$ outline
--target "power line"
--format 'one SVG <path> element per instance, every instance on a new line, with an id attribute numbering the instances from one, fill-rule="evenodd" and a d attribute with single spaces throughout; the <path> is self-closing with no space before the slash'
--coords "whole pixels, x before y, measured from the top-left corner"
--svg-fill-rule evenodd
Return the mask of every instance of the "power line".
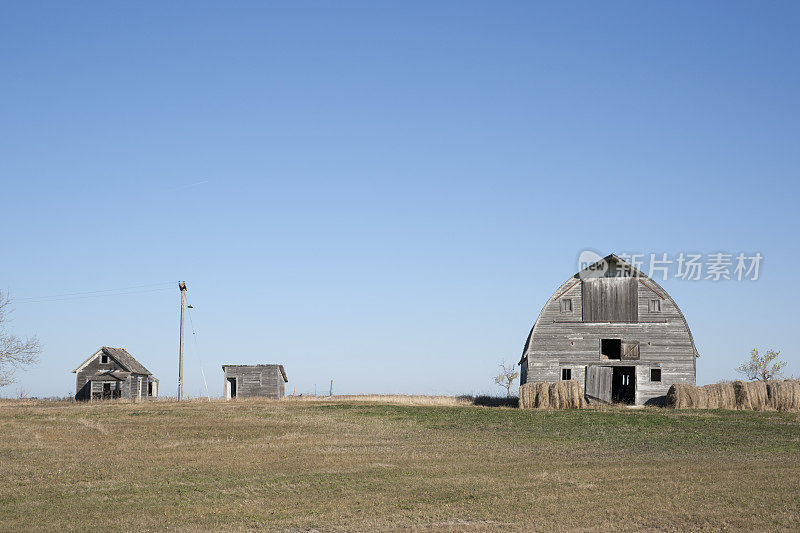
<path id="1" fill-rule="evenodd" d="M 155 292 L 168 290 L 174 282 L 165 282 L 165 283 L 142 285 L 110 289 L 58 294 L 42 296 L 19 298 L 13 298 L 13 303 L 37 303 L 53 301 L 59 301 L 100 297 L 124 295 Z"/>

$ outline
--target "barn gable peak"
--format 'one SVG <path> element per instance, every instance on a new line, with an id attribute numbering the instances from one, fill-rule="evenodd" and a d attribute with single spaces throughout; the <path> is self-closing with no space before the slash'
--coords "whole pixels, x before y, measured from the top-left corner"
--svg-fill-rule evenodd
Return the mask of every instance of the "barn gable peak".
<path id="1" fill-rule="evenodd" d="M 626 261 L 615 254 L 612 253 L 591 263 L 584 266 L 583 263 L 582 258 L 579 258 L 580 265 L 584 267 L 574 275 L 575 278 L 584 279 L 588 279 L 602 277 L 632 277 L 650 279 L 647 275 Z"/>

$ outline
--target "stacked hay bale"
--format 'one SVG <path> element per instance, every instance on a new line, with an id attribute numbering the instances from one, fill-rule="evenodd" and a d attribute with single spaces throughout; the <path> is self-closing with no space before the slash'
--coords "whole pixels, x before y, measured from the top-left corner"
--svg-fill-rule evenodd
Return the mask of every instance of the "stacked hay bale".
<path id="1" fill-rule="evenodd" d="M 786 380 L 784 381 L 777 381 L 767 382 L 767 393 L 769 406 L 773 409 L 780 411 L 795 411 L 800 410 L 800 381 L 794 380 Z"/>
<path id="2" fill-rule="evenodd" d="M 766 410 L 791 411 L 800 410 L 800 381 L 793 380 L 783 381 L 753 382 L 736 381 L 731 383 L 719 383 L 700 387 L 687 384 L 673 384 L 667 393 L 666 404 L 670 407 L 685 409 L 711 409 Z"/>
<path id="3" fill-rule="evenodd" d="M 667 393 L 666 400 L 666 405 L 670 407 L 681 409 L 687 409 L 692 408 L 699 409 L 703 409 L 707 408 L 707 402 L 706 395 L 702 388 L 693 385 L 677 383 L 671 386 Z"/>
<path id="4" fill-rule="evenodd" d="M 541 382 L 527 383 L 519 387 L 519 408 L 554 409 L 584 408 L 586 404 L 582 388 L 576 380 L 566 380 L 553 383 Z"/>
<path id="5" fill-rule="evenodd" d="M 736 409 L 743 410 L 755 410 L 759 411 L 767 409 L 769 406 L 767 388 L 767 384 L 761 381 L 749 382 L 739 381 L 733 382 L 734 392 L 736 400 Z"/>

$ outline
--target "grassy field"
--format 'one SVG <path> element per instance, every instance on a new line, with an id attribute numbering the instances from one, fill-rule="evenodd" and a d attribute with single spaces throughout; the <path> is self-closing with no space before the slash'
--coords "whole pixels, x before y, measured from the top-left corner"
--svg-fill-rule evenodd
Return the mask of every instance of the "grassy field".
<path id="1" fill-rule="evenodd" d="M 506 408 L 478 407 L 456 400 L 353 400 L 215 401 L 75 404 L 66 402 L 0 401 L 0 529 L 11 531 L 40 529 L 82 531 L 104 527 L 133 530 L 379 530 L 396 529 L 428 530 L 661 529 L 797 529 L 800 524 L 800 414 L 717 411 L 675 411 L 660 409 L 536 412 Z"/>

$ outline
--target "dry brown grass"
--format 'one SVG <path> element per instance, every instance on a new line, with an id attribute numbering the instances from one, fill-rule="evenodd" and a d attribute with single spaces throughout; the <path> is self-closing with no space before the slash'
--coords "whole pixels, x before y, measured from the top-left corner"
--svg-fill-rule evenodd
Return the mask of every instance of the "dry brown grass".
<path id="1" fill-rule="evenodd" d="M 795 413 L 732 411 L 683 411 L 662 409 L 541 411 L 401 403 L 407 396 L 391 405 L 372 400 L 262 400 L 79 404 L 29 401 L 0 403 L 0 529 L 8 531 L 114 529 L 210 531 L 275 530 L 434 530 L 454 531 L 584 529 L 793 529 L 800 519 L 800 415 Z"/>

